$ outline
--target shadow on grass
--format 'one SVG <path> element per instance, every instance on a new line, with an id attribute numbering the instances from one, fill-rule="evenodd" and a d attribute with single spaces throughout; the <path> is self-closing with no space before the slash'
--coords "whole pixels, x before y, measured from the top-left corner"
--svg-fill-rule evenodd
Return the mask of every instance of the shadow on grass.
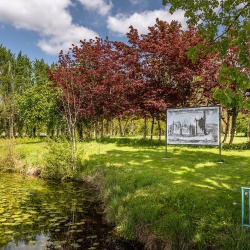
<path id="1" fill-rule="evenodd" d="M 170 159 L 163 160 L 164 152 L 164 148 L 155 150 L 151 148 L 128 151 L 116 149 L 108 151 L 107 154 L 99 155 L 92 155 L 90 159 L 86 164 L 93 166 L 107 166 L 107 170 L 110 174 L 114 174 L 114 183 L 116 177 L 120 185 L 125 184 L 127 180 L 133 187 L 130 191 L 135 192 L 137 188 L 151 187 L 159 193 L 167 194 L 171 190 L 175 190 L 184 191 L 192 194 L 198 197 L 199 196 L 205 200 L 209 199 L 213 203 L 223 203 L 223 200 L 227 199 L 231 202 L 230 206 L 235 202 L 240 204 L 240 186 L 250 186 L 249 172 L 250 162 L 250 158 L 245 156 L 239 155 L 223 154 L 224 164 L 217 163 L 219 155 L 215 149 L 203 148 L 189 148 L 172 147 L 170 150 Z"/>
<path id="2" fill-rule="evenodd" d="M 165 139 L 160 140 L 156 139 L 150 139 L 140 138 L 118 137 L 120 138 L 117 137 L 113 138 L 107 138 L 99 139 L 98 142 L 104 144 L 114 143 L 118 146 L 123 146 L 142 147 L 153 147 L 164 146 L 167 144 L 166 143 Z M 250 148 L 250 142 L 248 141 L 244 141 L 240 143 L 235 143 L 232 145 L 228 145 L 228 143 L 224 144 L 222 148 L 224 149 L 222 150 L 249 150 Z M 186 147 L 195 149 L 198 148 L 213 148 L 214 146 L 191 145 L 170 145 L 173 147 L 179 147 L 177 148 Z M 246 139 L 245 137 L 242 138 Z"/>
<path id="3" fill-rule="evenodd" d="M 105 144 L 114 143 L 118 146 L 124 146 L 141 147 L 148 147 L 163 146 L 165 145 L 165 141 L 163 140 L 150 139 L 138 138 L 121 137 L 117 138 L 104 138 L 98 141 L 100 143 Z"/>

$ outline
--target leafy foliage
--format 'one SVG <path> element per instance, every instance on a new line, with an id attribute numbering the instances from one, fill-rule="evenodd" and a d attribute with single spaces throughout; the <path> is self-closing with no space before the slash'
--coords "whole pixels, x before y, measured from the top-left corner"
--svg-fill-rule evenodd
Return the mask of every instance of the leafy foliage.
<path id="1" fill-rule="evenodd" d="M 45 163 L 41 173 L 43 177 L 48 178 L 58 179 L 71 178 L 75 176 L 76 176 L 76 172 L 72 171 L 75 163 L 72 159 L 71 155 L 71 151 L 69 150 L 70 146 L 68 142 L 55 142 L 51 141 L 48 148 L 48 152 L 46 155 L 45 159 Z"/>
<path id="2" fill-rule="evenodd" d="M 208 75 L 214 74 L 216 66 L 212 57 L 207 57 L 200 60 L 195 64 L 185 55 L 189 47 L 202 42 L 201 37 L 197 35 L 197 30 L 191 27 L 187 31 L 183 31 L 177 22 L 167 23 L 157 19 L 155 26 L 149 28 L 148 34 L 139 36 L 136 28 L 130 26 L 130 31 L 127 35 L 129 44 L 99 39 L 87 41 L 81 41 L 81 47 L 75 46 L 66 54 L 61 52 L 58 65 L 55 69 L 50 71 L 50 78 L 60 90 L 62 106 L 67 119 L 72 126 L 79 120 L 92 120 L 97 121 L 104 118 L 109 119 L 114 117 L 119 119 L 125 116 L 150 116 L 158 120 L 164 118 L 166 107 L 194 105 L 194 102 L 201 104 L 213 102 L 211 95 L 211 88 L 217 84 L 216 80 L 208 81 Z"/>
<path id="3" fill-rule="evenodd" d="M 230 145 L 233 141 L 236 125 L 236 121 L 239 111 L 243 108 L 250 109 L 249 101 L 250 81 L 249 77 L 250 65 L 250 23 L 249 19 L 250 3 L 248 0 L 242 1 L 238 0 L 234 1 L 229 0 L 223 1 L 216 0 L 212 1 L 207 0 L 203 1 L 188 1 L 164 0 L 161 2 L 165 5 L 169 4 L 171 14 L 179 8 L 184 11 L 189 23 L 197 27 L 199 32 L 204 38 L 204 43 L 197 46 L 192 46 L 188 53 L 189 57 L 193 59 L 193 61 L 197 61 L 200 55 L 205 55 L 209 53 L 217 54 L 220 65 L 218 71 L 220 86 L 217 86 L 214 93 L 214 98 L 228 109 L 228 113 L 232 118 L 232 123 Z"/>
<path id="4" fill-rule="evenodd" d="M 60 123 L 60 116 L 56 114 L 58 113 L 57 100 L 57 96 L 55 92 L 51 89 L 50 83 L 40 85 L 35 85 L 27 89 L 18 99 L 19 107 L 21 118 L 27 129 L 28 135 L 32 135 L 34 127 L 41 130 L 45 124 L 49 128 L 53 124 L 55 125 Z"/>
<path id="5" fill-rule="evenodd" d="M 172 13 L 178 9 L 180 9 L 184 11 L 189 23 L 198 27 L 199 31 L 204 37 L 206 41 L 206 46 L 201 48 L 206 50 L 219 52 L 222 57 L 226 56 L 230 47 L 238 47 L 237 56 L 242 67 L 249 67 L 249 58 L 250 54 L 249 47 L 249 37 L 250 33 L 249 24 L 249 16 L 250 4 L 248 0 L 243 1 L 239 0 L 234 1 L 230 0 L 222 1 L 217 0 L 213 1 L 207 0 L 202 1 L 194 0 L 196 1 L 174 0 L 164 0 L 161 2 L 165 5 L 170 4 L 170 12 Z"/>
<path id="6" fill-rule="evenodd" d="M 36 126 L 55 127 L 56 123 L 52 124 L 52 120 L 56 121 L 55 117 L 60 121 L 60 117 L 56 115 L 56 108 L 57 102 L 56 97 L 50 86 L 46 70 L 49 66 L 42 60 L 36 60 L 35 62 L 31 62 L 27 56 L 22 55 L 22 51 L 16 56 L 4 47 L 0 46 L 0 116 L 1 121 L 0 126 L 0 131 L 11 137 L 13 137 L 17 135 L 22 136 L 23 133 L 28 132 L 31 136 L 31 132 Z M 35 132 L 32 136 L 36 136 Z"/>

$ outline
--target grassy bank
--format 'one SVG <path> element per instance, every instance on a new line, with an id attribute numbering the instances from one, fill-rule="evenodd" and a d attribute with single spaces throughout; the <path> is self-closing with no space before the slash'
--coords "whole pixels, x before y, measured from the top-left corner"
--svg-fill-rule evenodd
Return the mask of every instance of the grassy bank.
<path id="1" fill-rule="evenodd" d="M 118 138 L 114 139 L 110 138 L 99 143 L 95 142 L 86 142 L 78 144 L 78 173 L 75 178 L 80 179 L 91 180 L 98 184 L 101 196 L 104 202 L 107 219 L 116 225 L 116 232 L 127 239 L 140 239 L 148 249 L 250 249 L 250 236 L 248 230 L 241 230 L 241 186 L 250 186 L 250 150 L 241 150 L 243 138 L 237 138 L 237 149 L 228 149 L 222 150 L 222 157 L 224 163 L 218 163 L 219 155 L 219 148 L 176 146 L 168 146 L 169 159 L 163 159 L 165 152 L 164 143 L 152 142 L 138 139 Z M 41 173 L 48 171 L 45 167 L 49 154 L 55 151 L 50 151 L 49 143 L 42 141 L 23 141 L 16 141 L 15 153 L 21 160 L 23 168 L 28 169 L 37 166 Z M 63 153 L 65 149 L 58 144 L 54 148 Z M 5 149 L 4 141 L 1 141 L 0 148 Z M 60 164 L 64 166 L 67 162 L 63 160 Z M 5 152 L 1 150 L 1 155 Z"/>

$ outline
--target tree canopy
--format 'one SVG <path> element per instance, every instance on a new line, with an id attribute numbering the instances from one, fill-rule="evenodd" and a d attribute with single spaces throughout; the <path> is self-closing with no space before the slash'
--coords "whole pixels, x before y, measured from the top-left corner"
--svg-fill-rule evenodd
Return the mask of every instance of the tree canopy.
<path id="1" fill-rule="evenodd" d="M 137 29 L 131 26 L 130 30 L 127 34 L 128 40 L 128 44 L 117 42 L 112 42 L 98 38 L 94 41 L 81 41 L 81 47 L 73 46 L 69 53 L 65 54 L 61 53 L 59 63 L 55 69 L 50 72 L 50 78 L 62 91 L 62 101 L 67 108 L 71 108 L 70 114 L 75 114 L 75 121 L 80 118 L 90 117 L 96 119 L 103 117 L 107 119 L 111 117 L 120 117 L 126 114 L 146 115 L 160 119 L 164 119 L 165 110 L 169 107 L 184 106 L 190 106 L 197 101 L 200 104 L 207 104 L 213 102 L 205 98 L 217 81 L 215 79 L 212 84 L 206 75 L 214 74 L 216 66 L 208 55 L 194 63 L 187 57 L 186 53 L 191 45 L 196 45 L 204 40 L 197 34 L 197 30 L 191 27 L 188 31 L 183 31 L 180 24 L 176 22 L 168 23 L 157 19 L 155 25 L 149 28 L 149 33 L 139 37 Z M 190 101 L 194 93 L 196 93 L 196 100 Z M 198 94 L 196 91 L 198 84 L 201 91 Z M 209 68 L 207 64 L 215 66 Z"/>
<path id="2" fill-rule="evenodd" d="M 227 111 L 228 117 L 232 117 L 235 126 L 237 116 L 241 110 L 249 107 L 249 79 L 250 67 L 242 64 L 239 55 L 239 48 L 230 44 L 224 56 L 219 50 L 206 50 L 209 44 L 206 36 L 202 34 L 199 28 L 189 25 L 187 29 L 183 29 L 180 23 L 174 21 L 169 23 L 156 19 L 156 23 L 148 29 L 148 34 L 139 35 L 138 30 L 131 26 L 127 35 L 128 43 L 111 41 L 99 38 L 81 41 L 79 46 L 72 45 L 68 52 L 60 52 L 58 63 L 50 67 L 41 60 L 32 62 L 20 53 L 17 57 L 1 46 L 0 69 L 0 93 L 1 131 L 6 131 L 7 126 L 12 135 L 17 131 L 25 131 L 32 135 L 36 135 L 36 129 L 53 130 L 61 124 L 63 115 L 68 125 L 68 135 L 72 140 L 72 145 L 75 145 L 75 130 L 94 125 L 95 129 L 99 126 L 102 135 L 104 121 L 108 123 L 117 120 L 121 129 L 120 121 L 131 119 L 152 119 L 151 132 L 156 119 L 160 131 L 160 120 L 165 120 L 166 108 L 175 107 L 186 107 L 214 105 L 220 103 Z M 195 59 L 191 56 L 193 51 L 198 52 Z M 232 132 L 236 127 L 232 126 Z"/>
<path id="3" fill-rule="evenodd" d="M 202 33 L 206 41 L 206 47 L 198 47 L 210 52 L 213 51 L 219 52 L 221 56 L 227 55 L 228 50 L 231 46 L 237 48 L 237 57 L 239 58 L 239 62 L 242 67 L 248 67 L 250 64 L 249 37 L 250 39 L 250 22 L 249 18 L 250 14 L 250 0 L 223 0 L 225 1 L 216 0 L 212 1 L 208 0 L 199 1 L 199 0 L 190 1 L 182 0 L 164 0 L 161 2 L 165 5 L 170 5 L 170 13 L 172 13 L 178 9 L 185 11 L 185 17 L 187 17 L 188 23 L 197 27 L 200 33 Z"/>
<path id="4" fill-rule="evenodd" d="M 48 75 L 46 70 L 49 66 L 42 60 L 37 60 L 33 62 L 25 55 L 20 51 L 17 56 L 3 46 L 0 46 L 0 133 L 3 133 L 12 138 L 18 134 L 20 136 L 24 133 L 35 136 L 36 130 L 45 127 L 49 128 L 55 126 L 55 121 L 60 120 L 60 116 L 56 115 L 57 101 L 56 96 L 49 85 Z"/>
<path id="5" fill-rule="evenodd" d="M 239 111 L 243 108 L 250 110 L 250 79 L 249 75 L 250 63 L 250 0 L 223 0 L 225 1 L 216 0 L 212 1 L 208 0 L 200 1 L 196 0 L 192 1 L 178 0 L 162 0 L 163 5 L 169 5 L 170 14 L 179 9 L 184 11 L 187 18 L 187 22 L 197 27 L 205 42 L 189 48 L 187 55 L 195 61 L 200 57 L 210 53 L 218 55 L 217 60 L 219 64 L 217 69 L 218 75 L 218 80 L 220 85 L 215 88 L 214 94 L 214 98 L 220 101 L 228 110 L 228 114 L 232 116 L 231 138 L 230 143 L 232 142 L 235 133 L 236 121 Z"/>

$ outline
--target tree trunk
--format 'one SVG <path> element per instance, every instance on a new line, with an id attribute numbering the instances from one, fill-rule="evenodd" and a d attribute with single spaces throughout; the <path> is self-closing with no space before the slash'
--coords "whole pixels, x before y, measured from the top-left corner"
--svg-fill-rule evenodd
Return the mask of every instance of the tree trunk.
<path id="1" fill-rule="evenodd" d="M 110 119 L 106 119 L 105 128 L 105 137 L 111 136 L 110 135 Z"/>
<path id="2" fill-rule="evenodd" d="M 124 136 L 122 128 L 121 120 L 119 117 L 118 119 L 119 133 L 122 138 Z"/>
<path id="3" fill-rule="evenodd" d="M 229 145 L 232 145 L 233 143 L 234 138 L 236 130 L 236 123 L 238 114 L 238 110 L 234 107 L 232 110 L 232 122 L 231 129 L 230 138 Z"/>
<path id="4" fill-rule="evenodd" d="M 132 117 L 131 124 L 129 135 L 134 135 L 135 125 L 134 117 L 133 119 Z"/>
<path id="5" fill-rule="evenodd" d="M 12 139 L 14 138 L 14 117 L 13 113 L 11 113 L 9 119 L 9 138 Z"/>
<path id="6" fill-rule="evenodd" d="M 150 138 L 152 141 L 153 137 L 154 123 L 154 115 L 152 118 L 151 129 L 150 134 Z"/>
<path id="7" fill-rule="evenodd" d="M 98 123 L 96 120 L 94 123 L 94 139 L 97 140 L 98 134 Z"/>
<path id="8" fill-rule="evenodd" d="M 115 133 L 115 128 L 114 121 L 115 120 L 111 119 L 110 124 L 110 132 L 111 136 L 113 136 L 117 133 Z"/>
<path id="9" fill-rule="evenodd" d="M 103 139 L 104 137 L 104 118 L 102 114 L 101 117 L 101 125 L 100 138 Z"/>
<path id="10" fill-rule="evenodd" d="M 161 120 L 157 119 L 158 127 L 158 140 L 161 141 L 161 126 L 160 121 Z"/>
<path id="11" fill-rule="evenodd" d="M 79 138 L 79 140 L 83 140 L 83 126 L 82 122 L 78 122 L 77 125 L 77 130 Z"/>
<path id="12" fill-rule="evenodd" d="M 147 120 L 145 115 L 144 120 L 144 139 L 146 139 L 147 135 Z"/>
<path id="13" fill-rule="evenodd" d="M 222 143 L 222 145 L 226 142 L 228 134 L 229 134 L 230 120 L 230 113 L 231 112 L 227 111 L 227 116 L 225 124 L 226 124 L 225 133 Z"/>
<path id="14" fill-rule="evenodd" d="M 127 135 L 126 134 L 127 129 L 128 125 L 129 118 L 127 118 L 124 125 L 123 130 L 123 136 Z"/>
<path id="15" fill-rule="evenodd" d="M 69 109 L 68 117 L 67 115 L 66 117 L 67 121 L 68 129 L 70 140 L 71 153 L 72 171 L 75 172 L 76 168 L 76 136 L 75 132 L 76 126 L 76 120 L 73 116 Z"/>
<path id="16" fill-rule="evenodd" d="M 71 133 L 71 150 L 72 156 L 71 154 L 72 158 L 72 167 L 73 173 L 76 169 L 76 142 L 75 129 L 75 125 L 73 124 L 70 125 Z"/>
<path id="17" fill-rule="evenodd" d="M 32 130 L 32 137 L 35 138 L 36 136 L 36 126 L 34 126 Z"/>

